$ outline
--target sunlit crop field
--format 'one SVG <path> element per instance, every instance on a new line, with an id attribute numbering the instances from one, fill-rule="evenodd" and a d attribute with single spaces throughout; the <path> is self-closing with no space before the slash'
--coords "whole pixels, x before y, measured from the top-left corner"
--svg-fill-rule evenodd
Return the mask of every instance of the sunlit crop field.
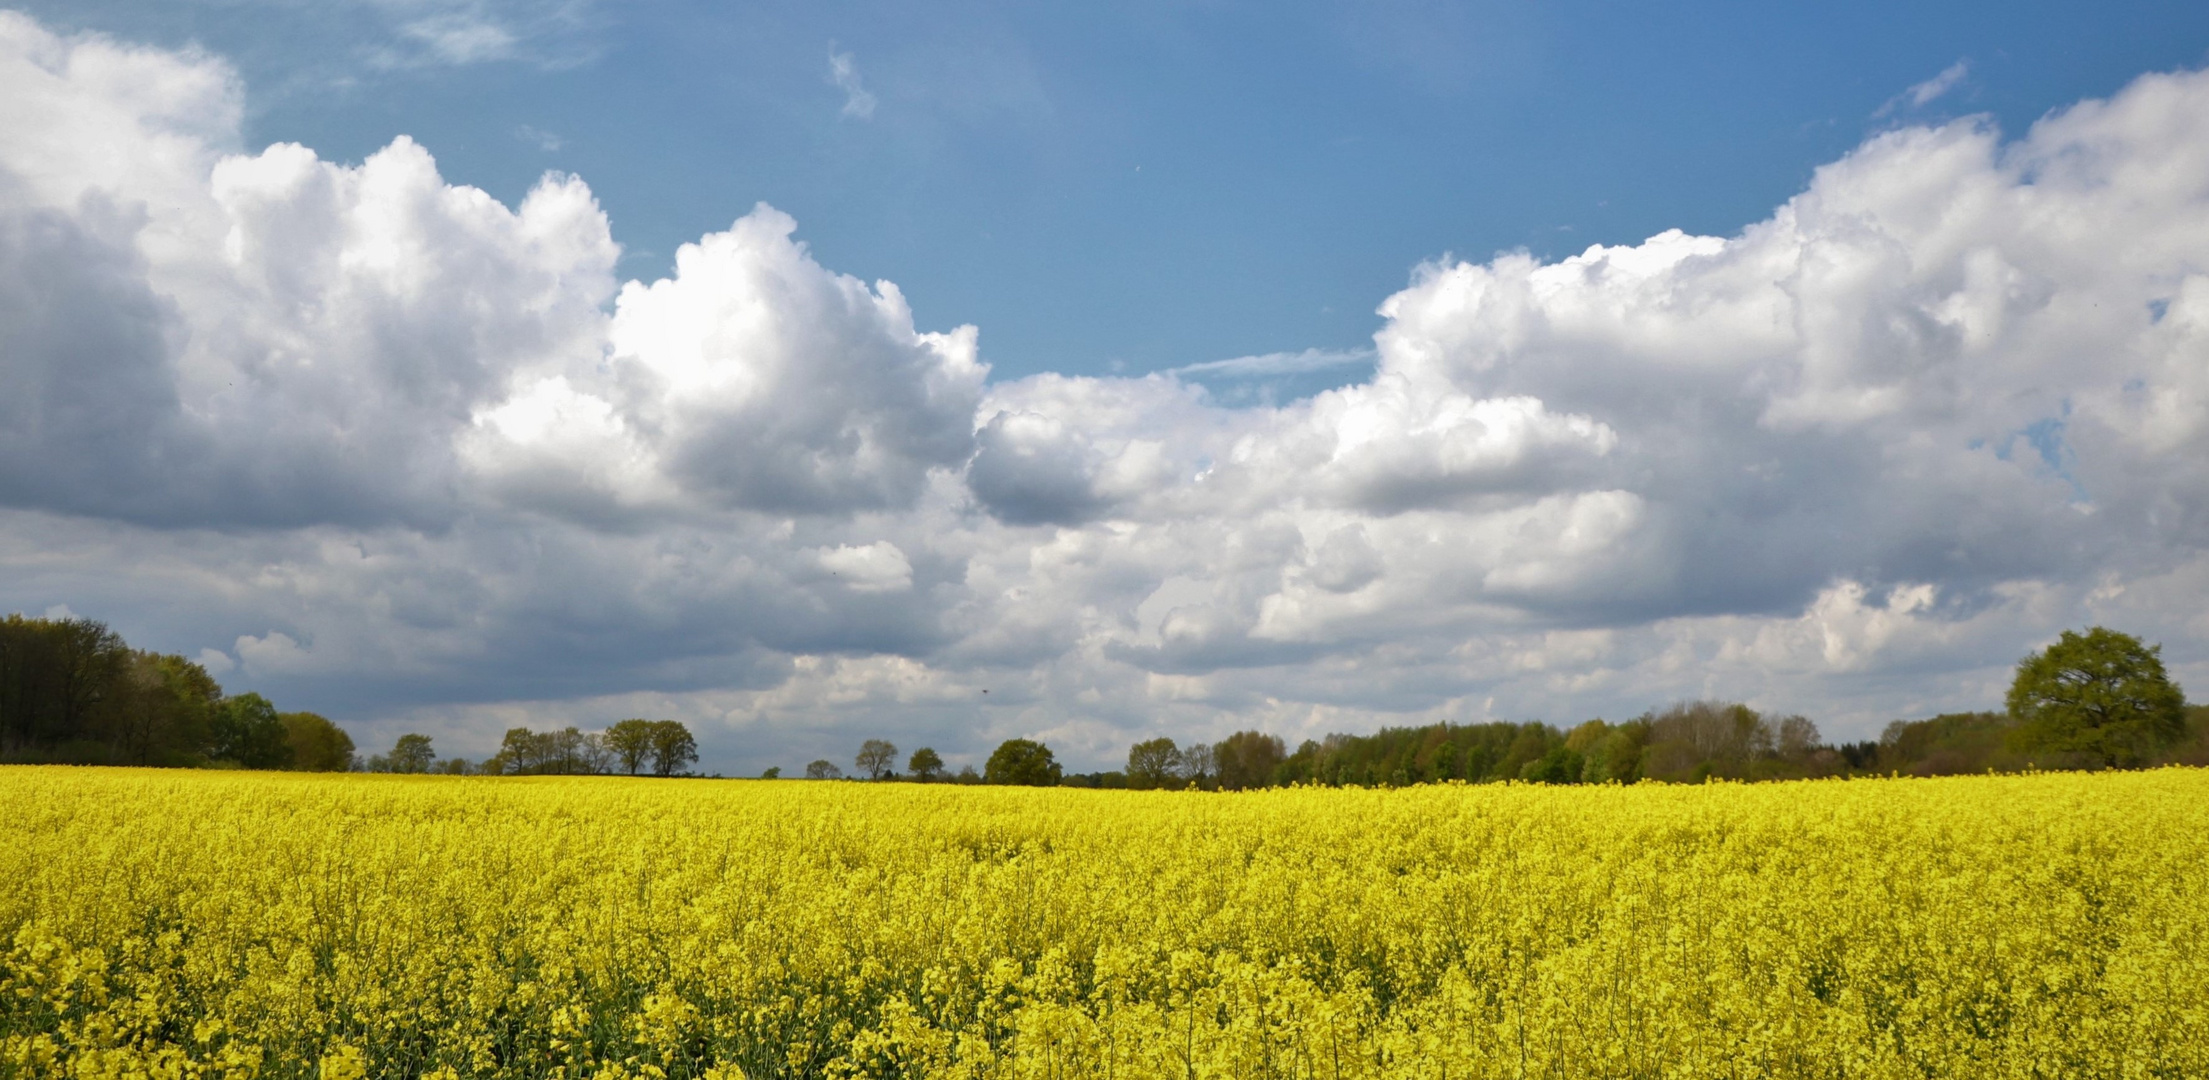
<path id="1" fill-rule="evenodd" d="M 0 1061 L 11 1075 L 348 1077 L 909 1076 L 2209 1077 L 2209 771 L 1634 788 L 1461 787 L 1205 794 L 807 782 L 408 778 L 13 768 L 0 770 Z"/>

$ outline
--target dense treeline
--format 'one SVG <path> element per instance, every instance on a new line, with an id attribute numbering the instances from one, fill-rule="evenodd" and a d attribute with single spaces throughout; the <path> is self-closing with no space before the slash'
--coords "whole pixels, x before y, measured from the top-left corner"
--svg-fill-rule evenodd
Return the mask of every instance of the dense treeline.
<path id="1" fill-rule="evenodd" d="M 2161 665 L 2160 648 L 2098 626 L 2082 634 L 2066 631 L 2055 644 L 2020 661 L 2004 713 L 1963 713 L 1889 724 L 1878 742 L 1826 744 L 1814 722 L 1799 715 L 1769 717 L 1741 703 L 1688 701 L 1617 724 L 1597 718 L 1567 729 L 1541 723 L 1437 724 L 1304 741 L 1292 754 L 1277 735 L 1243 730 L 1215 744 L 1179 745 L 1164 736 L 1132 745 L 1124 771 L 1063 775 L 1047 747 L 1024 738 L 1004 742 L 979 776 L 970 768 L 950 779 L 961 782 L 1155 789 L 1235 790 L 1300 784 L 1388 787 L 1447 781 L 1569 783 L 1788 779 L 1856 775 L 1938 775 L 2209 763 L 2209 706 L 2187 706 Z M 886 768 L 896 748 L 883 740 L 868 740 L 858 762 L 872 779 L 896 778 Z M 945 779 L 937 752 L 924 747 L 912 758 L 910 780 Z M 809 778 L 836 778 L 841 772 L 824 759 L 808 767 Z"/>
<path id="2" fill-rule="evenodd" d="M 1877 741 L 1833 745 L 1822 742 L 1815 724 L 1797 715 L 1771 719 L 1740 703 L 1688 702 L 1617 724 L 1596 719 L 1565 730 L 1545 723 L 1440 724 L 1383 729 L 1370 735 L 1333 734 L 1288 752 L 1281 738 L 1258 731 L 1239 732 L 1217 743 L 1178 747 L 1170 737 L 1147 740 L 1132 746 L 1126 770 L 1023 779 L 909 774 L 904 778 L 1147 789 L 1239 790 L 1306 783 L 1328 786 L 1392 787 L 1446 781 L 1572 783 L 1786 779 L 1857 775 L 1949 775 L 2126 765 L 2209 764 L 2209 705 L 2185 709 L 2185 736 L 2138 760 L 2117 762 L 2019 747 L 2026 726 L 2006 713 L 1948 714 L 1921 721 L 1894 721 Z"/>
<path id="3" fill-rule="evenodd" d="M 182 657 L 134 650 L 102 623 L 82 618 L 48 619 L 11 615 L 0 621 L 0 761 L 15 763 L 59 763 L 158 766 L 221 766 L 257 769 L 344 770 L 353 763 L 354 745 L 347 734 L 327 719 L 309 712 L 280 713 L 260 694 L 227 695 L 203 666 Z"/>
<path id="4" fill-rule="evenodd" d="M 1801 717 L 1768 718 L 1741 704 L 1707 701 L 1682 704 L 1618 724 L 1596 719 L 1566 730 L 1543 723 L 1442 724 L 1385 729 L 1370 735 L 1331 735 L 1287 753 L 1280 738 L 1256 731 L 1240 732 L 1217 744 L 1177 748 L 1170 739 L 1151 739 L 1132 748 L 1127 770 L 1069 777 L 1063 782 L 1100 787 L 1242 789 L 1303 783 L 1331 786 L 1401 786 L 1442 781 L 1573 783 L 1786 779 L 1857 775 L 1942 775 L 2167 764 L 2209 765 L 2209 705 L 2186 708 L 2184 736 L 2137 759 L 2114 762 L 2075 753 L 2035 749 L 2019 737 L 2030 729 L 2009 714 L 1985 712 L 1892 722 L 1879 740 L 1833 746 L 1820 741 L 1815 725 Z"/>
<path id="5" fill-rule="evenodd" d="M 112 629 L 83 618 L 43 619 L 14 614 L 0 621 L 0 763 L 117 765 L 492 775 L 584 774 L 679 775 L 698 760 L 696 740 L 681 722 L 629 719 L 596 733 L 570 727 L 540 733 L 524 727 L 507 730 L 498 752 L 479 762 L 437 756 L 428 735 L 406 734 L 387 752 L 361 758 L 350 735 L 328 719 L 311 712 L 280 712 L 260 693 L 227 694 L 203 666 L 183 657 L 131 649 Z"/>
<path id="6" fill-rule="evenodd" d="M 462 758 L 437 758 L 430 738 L 419 734 L 402 735 L 389 753 L 371 756 L 362 766 L 369 772 L 438 773 L 457 775 L 594 775 L 620 773 L 634 776 L 644 772 L 660 777 L 687 775 L 685 768 L 698 760 L 696 739 L 681 722 L 637 718 L 620 721 L 602 732 L 587 732 L 573 726 L 542 733 L 523 726 L 506 730 L 498 752 L 474 764 Z"/>
<path id="7" fill-rule="evenodd" d="M 854 763 L 868 778 L 1030 785 L 1235 790 L 1284 785 L 1397 786 L 1446 781 L 1573 783 L 1782 779 L 1869 774 L 1925 775 L 2209 763 L 2209 707 L 2188 705 L 2162 668 L 2159 649 L 2112 630 L 2072 633 L 2020 662 L 2004 712 L 1959 713 L 1889 724 L 1878 741 L 1831 745 L 1805 716 L 1767 716 L 1741 703 L 1691 701 L 1615 724 L 1598 718 L 1566 729 L 1542 723 L 1435 724 L 1305 741 L 1292 753 L 1278 735 L 1244 730 L 1214 744 L 1181 745 L 1161 736 L 1131 746 L 1125 771 L 1067 775 L 1046 745 L 1030 739 L 1007 739 L 979 772 L 969 766 L 949 775 L 938 752 L 923 746 L 896 773 L 896 746 L 868 739 Z M 680 722 L 628 719 L 601 731 L 509 729 L 496 753 L 480 762 L 438 758 L 426 735 L 404 734 L 389 752 L 361 759 L 345 731 L 314 712 L 281 713 L 259 693 L 228 695 L 203 666 L 182 657 L 136 650 L 96 620 L 10 617 L 0 620 L 0 762 L 510 775 L 638 773 L 678 776 L 699 759 L 696 740 Z M 818 759 L 805 768 L 808 779 L 841 778 L 837 765 Z"/>

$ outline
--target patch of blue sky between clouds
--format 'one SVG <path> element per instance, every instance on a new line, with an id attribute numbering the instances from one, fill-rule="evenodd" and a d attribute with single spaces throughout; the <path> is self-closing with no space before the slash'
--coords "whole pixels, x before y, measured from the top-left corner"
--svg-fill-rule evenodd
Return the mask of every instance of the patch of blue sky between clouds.
<path id="1" fill-rule="evenodd" d="M 2021 428 L 2015 435 L 2036 453 L 2049 474 L 2067 484 L 2073 492 L 2073 506 L 2079 508 L 2092 507 L 2092 497 L 2076 474 L 2077 455 L 2066 439 L 2067 418 L 2071 410 L 2070 403 L 2065 401 L 2063 416 L 2045 418 Z M 2006 447 L 1996 455 L 2006 461 L 2011 457 L 2012 448 Z"/>

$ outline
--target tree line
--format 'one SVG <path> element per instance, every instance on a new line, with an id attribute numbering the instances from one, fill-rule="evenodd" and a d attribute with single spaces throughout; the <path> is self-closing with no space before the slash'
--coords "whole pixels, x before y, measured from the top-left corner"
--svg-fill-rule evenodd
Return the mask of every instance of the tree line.
<path id="1" fill-rule="evenodd" d="M 438 757 L 428 736 L 402 735 L 388 752 L 361 757 L 348 733 L 327 718 L 311 712 L 280 712 L 260 693 L 227 694 L 204 666 L 186 658 L 132 649 L 112 630 L 95 620 L 32 618 L 15 613 L 0 621 L 0 763 L 114 765 L 489 775 L 582 774 L 681 775 L 699 759 L 696 740 L 681 722 L 628 718 L 601 731 L 509 729 L 496 753 L 479 762 Z"/>
<path id="2" fill-rule="evenodd" d="M 2209 707 L 2188 705 L 2160 662 L 2160 647 L 2096 626 L 2021 660 L 2002 712 L 1957 713 L 1889 724 L 1879 740 L 1833 745 L 1804 716 L 1767 716 L 1741 703 L 1688 701 L 1617 723 L 1596 719 L 1565 729 L 1545 723 L 1435 724 L 1305 741 L 1292 752 L 1278 735 L 1244 730 L 1210 745 L 1156 737 L 1132 745 L 1123 770 L 1070 775 L 1042 742 L 1018 737 L 1000 744 L 979 771 L 970 765 L 951 773 L 937 750 L 922 746 L 897 770 L 899 749 L 885 739 L 867 739 L 854 759 L 856 773 L 871 780 L 1234 790 L 1294 784 L 1396 786 L 1440 781 L 1574 783 L 1780 779 L 1875 774 L 1937 775 L 2030 769 L 2127 768 L 2173 763 L 2209 765 Z M 132 649 L 114 632 L 94 620 L 29 618 L 19 614 L 0 619 L 0 762 L 508 775 L 683 775 L 699 759 L 696 739 L 679 721 L 626 719 L 602 731 L 509 729 L 497 752 L 480 761 L 438 757 L 427 735 L 404 734 L 388 752 L 361 758 L 346 731 L 314 712 L 280 712 L 259 693 L 227 694 L 203 666 L 183 657 Z M 824 758 L 805 767 L 808 779 L 841 779 L 841 768 Z"/>
<path id="3" fill-rule="evenodd" d="M 687 727 L 678 721 L 635 718 L 619 721 L 603 731 L 584 731 L 574 726 L 542 733 L 523 726 L 506 730 L 498 751 L 477 763 L 459 757 L 438 758 L 431 737 L 413 733 L 400 736 L 389 753 L 371 756 L 361 766 L 371 772 L 498 776 L 503 775 L 649 775 L 660 777 L 688 775 L 687 767 L 698 762 L 697 742 Z"/>
<path id="4" fill-rule="evenodd" d="M 103 623 L 83 618 L 46 619 L 13 614 L 0 621 L 0 762 L 202 767 L 336 771 L 352 766 L 355 748 L 348 734 L 329 720 L 312 712 L 281 712 L 259 693 L 228 695 L 203 666 L 183 657 L 133 649 Z"/>
<path id="5" fill-rule="evenodd" d="M 2189 706 L 2160 663 L 2160 648 L 2100 626 L 2081 633 L 2065 631 L 2055 644 L 2020 661 L 2003 712 L 1961 713 L 1890 723 L 1879 740 L 1830 745 L 1812 720 L 1798 715 L 1768 716 L 1739 702 L 1687 701 L 1619 723 L 1595 719 L 1565 729 L 1545 723 L 1434 724 L 1304 741 L 1292 753 L 1280 737 L 1259 731 L 1240 731 L 1216 743 L 1183 746 L 1164 736 L 1133 744 L 1124 770 L 1065 775 L 1041 742 L 1010 739 L 993 753 L 984 771 L 945 776 L 941 757 L 931 748 L 916 751 L 903 778 L 894 772 L 895 745 L 868 739 L 854 762 L 868 778 L 1146 789 L 1238 790 L 1299 784 L 1386 787 L 1446 781 L 1567 784 L 1789 779 L 1860 775 L 1942 775 L 2046 769 L 2134 768 L 2166 764 L 2209 765 L 2209 706 Z M 824 759 L 808 766 L 809 779 L 839 779 L 842 770 Z"/>

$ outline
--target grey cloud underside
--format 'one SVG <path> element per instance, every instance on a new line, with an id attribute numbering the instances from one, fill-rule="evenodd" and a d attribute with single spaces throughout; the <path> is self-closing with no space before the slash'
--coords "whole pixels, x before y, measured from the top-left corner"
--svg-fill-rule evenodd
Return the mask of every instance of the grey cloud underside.
<path id="1" fill-rule="evenodd" d="M 1095 451 L 1073 431 L 1034 415 L 998 412 L 976 434 L 976 451 L 964 474 L 968 487 L 993 516 L 1011 525 L 1078 525 L 1110 509 L 1115 501 L 1097 491 Z"/>
<path id="2" fill-rule="evenodd" d="M 1370 376 L 1283 403 L 1216 394 L 1195 378 L 1341 367 L 1336 356 L 1263 357 L 1135 378 L 988 379 L 975 328 L 922 331 L 899 289 L 821 267 L 783 214 L 764 206 L 680 251 L 670 278 L 619 284 L 613 231 L 580 179 L 550 175 L 516 208 L 444 180 L 427 150 L 404 138 L 353 167 L 289 145 L 239 150 L 237 81 L 214 60 L 52 35 L 19 16 L 0 16 L 0 95 L 44 104 L 0 146 L 0 607 L 94 612 L 188 654 L 210 648 L 249 682 L 394 723 L 431 709 L 461 730 L 514 701 L 560 710 L 662 707 L 739 730 L 932 723 L 934 731 L 1041 732 L 1102 753 L 1130 729 L 1367 726 L 1389 717 L 1609 713 L 1712 692 L 1869 722 L 1910 708 L 1974 705 L 2004 664 L 2058 627 L 2109 617 L 2161 638 L 2183 676 L 2209 660 L 2209 623 L 2183 597 L 2209 580 L 2209 78 L 2160 75 L 2049 118 L 2015 142 L 1971 121 L 1885 133 L 1827 168 L 1794 200 L 1731 238 L 1663 235 L 1546 264 L 1521 255 L 1427 265 L 1381 307 Z"/>

